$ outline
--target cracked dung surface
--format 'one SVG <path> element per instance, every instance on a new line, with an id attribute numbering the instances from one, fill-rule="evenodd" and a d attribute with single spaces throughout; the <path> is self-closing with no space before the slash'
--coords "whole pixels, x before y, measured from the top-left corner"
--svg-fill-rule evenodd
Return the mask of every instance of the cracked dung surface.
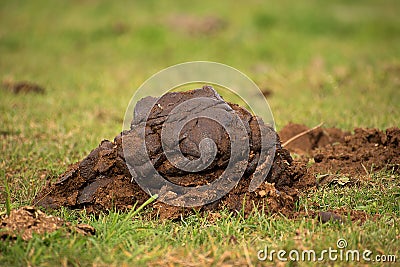
<path id="1" fill-rule="evenodd" d="M 154 166 L 163 177 L 176 184 L 190 187 L 204 185 L 217 179 L 225 169 L 228 164 L 231 149 L 229 138 L 224 128 L 214 121 L 207 118 L 199 118 L 189 121 L 182 129 L 180 133 L 180 149 L 185 156 L 191 160 L 200 157 L 199 144 L 204 137 L 211 138 L 217 146 L 217 152 L 214 161 L 204 170 L 196 173 L 186 172 L 178 169 L 167 160 L 161 144 L 161 130 L 165 125 L 167 117 L 176 106 L 191 99 L 206 97 L 217 100 L 217 104 L 224 104 L 230 108 L 230 112 L 237 114 L 245 126 L 249 139 L 249 157 L 246 170 L 239 182 L 227 195 L 212 203 L 196 208 L 200 210 L 216 210 L 226 207 L 233 211 L 238 211 L 244 208 L 246 213 L 250 212 L 254 205 L 266 211 L 288 213 L 294 208 L 294 204 L 297 198 L 297 191 L 291 187 L 302 174 L 302 168 L 291 165 L 293 160 L 287 150 L 282 149 L 278 136 L 272 128 L 262 123 L 258 125 L 255 117 L 246 110 L 234 104 L 227 103 L 210 87 L 206 86 L 201 89 L 191 91 L 168 93 L 157 100 L 157 104 L 152 107 L 147 105 L 155 99 L 148 97 L 138 102 L 130 130 L 117 135 L 113 142 L 105 140 L 84 159 L 73 165 L 53 184 L 49 184 L 35 197 L 34 204 L 49 208 L 57 208 L 64 206 L 76 209 L 86 208 L 87 212 L 95 212 L 108 210 L 114 207 L 119 210 L 130 209 L 136 202 L 140 205 L 146 201 L 149 197 L 138 185 L 132 177 L 126 164 L 122 145 L 123 139 L 128 140 L 133 153 L 143 140 L 138 133 L 138 125 L 146 122 L 146 146 L 147 152 Z M 267 134 L 270 141 L 269 148 L 275 146 L 275 152 L 272 166 L 265 183 L 253 192 L 249 192 L 248 188 L 260 157 L 261 146 L 260 129 Z M 154 209 L 154 214 L 158 214 L 161 218 L 174 219 L 193 210 L 191 209 L 173 206 L 158 201 L 151 205 Z M 199 192 L 195 197 L 200 198 L 209 197 L 209 192 Z M 150 114 L 146 120 L 146 111 L 150 108 Z M 133 162 L 140 167 L 141 161 Z M 190 112 L 195 112 L 196 107 Z"/>

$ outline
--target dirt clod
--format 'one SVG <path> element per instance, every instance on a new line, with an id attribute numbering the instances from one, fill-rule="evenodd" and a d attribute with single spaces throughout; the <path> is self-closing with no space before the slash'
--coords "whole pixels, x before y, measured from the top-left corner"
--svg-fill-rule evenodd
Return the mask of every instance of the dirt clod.
<path id="1" fill-rule="evenodd" d="M 68 232 L 76 232 L 85 235 L 91 235 L 95 233 L 95 229 L 89 225 L 83 224 L 79 224 L 74 226 L 58 217 L 47 215 L 34 207 L 26 206 L 16 210 L 12 210 L 9 216 L 5 215 L 0 218 L 0 239 L 14 239 L 21 235 L 22 240 L 27 240 L 31 239 L 33 234 L 40 234 L 49 233 L 62 228 L 66 228 Z"/>
<path id="2" fill-rule="evenodd" d="M 19 81 L 19 82 L 11 80 L 4 80 L 2 83 L 2 87 L 6 90 L 7 90 L 15 94 L 26 93 L 34 93 L 43 94 L 45 93 L 45 89 L 41 86 L 37 84 L 27 81 Z"/>
<path id="3" fill-rule="evenodd" d="M 343 223 L 349 220 L 353 222 L 358 224 L 362 224 L 366 222 L 366 221 L 370 219 L 373 220 L 379 216 L 378 213 L 375 217 L 368 215 L 365 211 L 359 210 L 347 210 L 347 209 L 343 207 L 338 209 L 318 212 L 317 216 L 321 223 L 334 222 L 338 222 Z"/>
<path id="4" fill-rule="evenodd" d="M 331 221 L 336 221 L 341 222 L 345 220 L 341 217 L 342 216 L 336 214 L 333 212 L 322 212 L 322 211 L 318 213 L 318 217 L 321 222 L 324 223 Z"/>

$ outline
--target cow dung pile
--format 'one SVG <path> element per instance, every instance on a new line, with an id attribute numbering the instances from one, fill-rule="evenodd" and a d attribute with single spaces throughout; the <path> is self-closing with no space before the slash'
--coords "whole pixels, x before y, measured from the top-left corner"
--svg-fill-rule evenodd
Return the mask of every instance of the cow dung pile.
<path id="1" fill-rule="evenodd" d="M 333 183 L 343 176 L 358 180 L 367 175 L 366 170 L 378 170 L 385 169 L 398 174 L 400 163 L 400 128 L 394 127 L 385 130 L 356 128 L 353 134 L 334 128 L 320 128 L 303 135 L 283 148 L 279 136 L 272 127 L 264 123 L 245 109 L 235 104 L 225 102 L 211 86 L 204 86 L 203 88 L 184 92 L 170 92 L 158 98 L 147 97 L 139 101 L 136 105 L 130 129 L 123 132 L 116 136 L 113 141 L 104 140 L 82 160 L 72 165 L 54 182 L 49 181 L 33 201 L 34 205 L 55 209 L 63 207 L 74 209 L 84 209 L 91 214 L 114 209 L 124 211 L 128 210 L 147 201 L 150 197 L 137 182 L 139 178 L 144 182 L 152 177 L 143 174 L 149 173 L 148 166 L 140 159 L 148 157 L 155 170 L 166 180 L 174 184 L 189 188 L 197 188 L 214 182 L 223 174 L 231 159 L 231 141 L 226 129 L 214 120 L 200 116 L 190 120 L 179 130 L 179 148 L 184 157 L 192 161 L 202 159 L 201 142 L 204 138 L 212 139 L 217 149 L 214 159 L 206 168 L 196 172 L 179 169 L 166 155 L 161 141 L 164 128 L 175 126 L 176 121 L 168 119 L 179 105 L 191 100 L 209 98 L 215 106 L 193 106 L 181 114 L 185 118 L 210 108 L 238 116 L 246 129 L 249 149 L 245 164 L 245 170 L 236 186 L 221 198 L 196 207 L 182 207 L 178 199 L 175 205 L 168 204 L 160 198 L 145 208 L 150 210 L 149 214 L 164 219 L 176 219 L 189 214 L 195 210 L 199 212 L 207 211 L 214 212 L 225 209 L 247 215 L 255 208 L 266 213 L 278 212 L 288 217 L 296 216 L 295 205 L 301 192 L 320 185 Z M 305 125 L 290 124 L 281 129 L 280 135 L 283 142 L 297 134 L 309 130 Z M 255 173 L 268 172 L 265 180 L 254 190 L 248 190 Z M 204 192 L 200 191 L 189 197 L 199 200 L 206 200 L 216 192 Z M 153 192 L 172 192 L 168 186 L 158 187 L 154 184 Z M 128 162 L 124 154 L 124 148 L 129 150 L 128 155 L 134 155 Z M 297 154 L 295 161 L 291 156 L 290 152 Z M 143 151 L 143 143 L 147 154 L 142 156 Z M 263 152 L 270 157 L 262 157 Z M 138 170 L 140 174 L 135 173 L 132 169 Z M 268 140 L 266 146 L 262 140 Z M 349 182 L 342 179 L 342 184 Z M 142 134 L 140 126 L 144 126 Z"/>
<path id="2" fill-rule="evenodd" d="M 126 210 L 145 202 L 150 197 L 136 182 L 129 169 L 124 154 L 123 142 L 129 142 L 130 153 L 137 151 L 143 141 L 139 133 L 139 124 L 145 120 L 145 142 L 148 156 L 153 166 L 162 177 L 175 184 L 187 187 L 195 187 L 208 184 L 218 179 L 228 166 L 231 154 L 231 142 L 225 128 L 212 119 L 201 117 L 190 120 L 180 131 L 179 146 L 183 155 L 190 160 L 196 160 L 201 156 L 200 143 L 204 138 L 212 139 L 216 145 L 217 152 L 213 161 L 207 168 L 197 172 L 182 171 L 168 160 L 161 144 L 161 133 L 168 123 L 174 123 L 167 120 L 174 108 L 190 99 L 209 98 L 216 101 L 214 109 L 222 108 L 238 116 L 247 130 L 249 151 L 247 166 L 238 184 L 223 197 L 210 203 L 195 208 L 197 211 L 227 209 L 234 211 L 243 211 L 248 214 L 255 207 L 271 212 L 291 213 L 297 198 L 297 191 L 292 187 L 305 170 L 292 165 L 293 160 L 289 152 L 281 147 L 279 137 L 273 128 L 238 105 L 225 102 L 211 86 L 204 86 L 203 88 L 184 92 L 169 92 L 157 99 L 146 97 L 137 103 L 130 130 L 121 133 L 115 137 L 113 141 L 104 140 L 83 160 L 70 166 L 54 183 L 50 183 L 35 197 L 34 204 L 48 208 L 68 207 L 74 209 L 85 209 L 89 212 L 107 211 L 111 209 Z M 270 170 L 266 179 L 255 191 L 249 193 L 249 186 L 256 170 L 261 171 L 258 166 L 264 166 L 260 160 L 262 145 L 261 132 L 267 135 L 269 153 L 273 152 Z M 159 200 L 150 205 L 152 212 L 162 218 L 172 219 L 191 212 L 193 208 L 187 208 L 176 205 L 170 205 Z M 194 198 L 207 198 L 210 194 L 206 192 L 199 192 Z M 189 109 L 192 113 L 209 107 L 200 107 Z M 144 116 L 145 111 L 150 111 L 147 117 Z M 155 105 L 147 106 L 155 101 Z"/>

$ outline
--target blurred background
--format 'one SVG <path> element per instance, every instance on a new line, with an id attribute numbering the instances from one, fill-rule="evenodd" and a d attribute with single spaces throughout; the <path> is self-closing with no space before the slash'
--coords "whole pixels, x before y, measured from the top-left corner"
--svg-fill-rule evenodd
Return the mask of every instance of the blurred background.
<path id="1" fill-rule="evenodd" d="M 111 139 L 121 131 L 124 112 L 134 92 L 146 79 L 159 70 L 178 63 L 195 60 L 206 60 L 224 63 L 242 71 L 255 81 L 267 97 L 279 129 L 291 121 L 312 126 L 324 121 L 326 126 L 334 126 L 350 130 L 357 126 L 382 128 L 399 125 L 400 117 L 400 2 L 396 0 L 372 1 L 319 0 L 297 1 L 292 0 L 270 1 L 253 0 L 243 1 L 97 1 L 93 0 L 57 1 L 4 1 L 0 1 L 0 76 L 3 86 L 0 93 L 2 141 L 16 142 L 15 135 L 31 140 L 17 141 L 35 146 L 34 150 L 43 151 L 71 162 L 85 154 L 103 138 Z M 26 92 L 18 93 L 15 89 L 22 80 L 40 86 L 45 93 Z M 58 152 L 46 147 L 63 148 Z M 6 145 L 4 151 L 13 149 Z"/>

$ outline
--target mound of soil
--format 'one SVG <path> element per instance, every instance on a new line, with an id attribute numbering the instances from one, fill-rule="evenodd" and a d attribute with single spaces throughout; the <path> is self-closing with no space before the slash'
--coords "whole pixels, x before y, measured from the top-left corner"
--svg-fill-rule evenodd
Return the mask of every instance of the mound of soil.
<path id="1" fill-rule="evenodd" d="M 201 186 L 212 182 L 217 179 L 226 168 L 231 151 L 230 142 L 225 129 L 213 121 L 205 118 L 194 119 L 183 127 L 180 133 L 180 149 L 186 158 L 197 159 L 202 156 L 199 150 L 200 141 L 205 137 L 213 139 L 218 149 L 214 160 L 205 170 L 198 172 L 186 172 L 175 167 L 166 157 L 161 144 L 161 129 L 171 122 L 166 121 L 168 116 L 176 106 L 188 100 L 203 97 L 213 98 L 230 106 L 230 111 L 238 115 L 246 127 L 250 148 L 246 171 L 237 185 L 221 199 L 194 209 L 201 211 L 217 211 L 225 207 L 234 212 L 241 211 L 248 215 L 255 207 L 266 212 L 279 212 L 289 217 L 296 216 L 294 209 L 299 192 L 324 183 L 329 183 L 344 176 L 356 179 L 367 176 L 369 171 L 387 169 L 399 173 L 400 157 L 399 149 L 400 129 L 394 127 L 383 131 L 375 129 L 355 129 L 353 134 L 333 128 L 323 128 L 312 131 L 295 140 L 283 148 L 277 133 L 268 125 L 256 123 L 256 118 L 246 110 L 234 104 L 227 103 L 210 87 L 206 86 L 201 89 L 186 92 L 168 93 L 158 99 L 147 97 L 138 102 L 130 130 L 122 132 L 112 141 L 105 140 L 83 160 L 71 166 L 53 184 L 49 183 L 34 199 L 34 204 L 48 208 L 68 207 L 74 209 L 84 209 L 93 213 L 112 209 L 123 210 L 131 209 L 135 203 L 140 205 L 150 197 L 136 182 L 129 170 L 123 151 L 123 141 L 129 140 L 131 152 L 139 151 L 140 143 L 145 139 L 147 152 L 154 167 L 166 179 L 173 183 L 187 187 Z M 273 157 L 272 166 L 265 182 L 253 192 L 249 192 L 249 187 L 255 172 L 263 170 L 258 169 L 261 150 L 261 131 L 271 140 L 266 149 L 276 148 Z M 157 201 L 148 206 L 153 208 L 153 213 L 161 218 L 174 219 L 192 212 L 193 208 L 185 208 L 169 205 L 161 201 Z M 283 142 L 308 129 L 305 125 L 289 124 L 279 133 Z M 135 163 L 142 174 L 147 172 L 146 166 L 137 158 Z M 335 219 L 334 215 L 320 214 L 321 221 Z M 141 137 L 138 126 L 145 123 L 145 137 Z M 209 192 L 192 196 L 194 198 L 209 198 Z M 291 156 L 290 152 L 298 154 L 295 161 Z M 148 117 L 144 116 L 147 109 L 150 113 Z M 170 190 L 167 188 L 157 188 L 157 190 Z M 148 106 L 155 101 L 156 105 Z"/>
<path id="2" fill-rule="evenodd" d="M 307 171 L 296 183 L 295 187 L 299 189 L 317 185 L 328 184 L 336 181 L 340 181 L 341 177 L 346 177 L 350 180 L 343 180 L 344 183 L 354 183 L 359 180 L 368 179 L 371 173 L 384 169 L 400 174 L 400 129 L 396 127 L 392 127 L 383 131 L 376 129 L 371 129 L 355 128 L 353 134 L 334 128 L 327 128 L 317 129 L 300 137 L 284 148 L 303 156 L 296 160 L 295 164 L 308 165 Z M 283 142 L 300 133 L 308 130 L 307 126 L 296 124 L 288 124 L 279 133 Z"/>
<path id="3" fill-rule="evenodd" d="M 329 144 L 339 143 L 343 143 L 345 141 L 345 137 L 351 134 L 348 132 L 343 132 L 342 130 L 335 128 L 318 128 L 296 139 L 288 144 L 285 148 L 291 152 L 301 155 L 311 154 L 312 151 L 318 148 L 321 148 Z M 297 135 L 305 132 L 309 130 L 307 126 L 299 124 L 289 123 L 278 133 L 283 144 L 284 143 L 293 137 Z"/>
<path id="4" fill-rule="evenodd" d="M 70 167 L 54 184 L 50 184 L 42 190 L 34 200 L 35 205 L 51 208 L 58 208 L 62 206 L 73 208 L 84 208 L 89 212 L 95 212 L 108 210 L 114 207 L 119 210 L 130 209 L 136 202 L 140 205 L 146 201 L 149 197 L 136 182 L 129 171 L 123 151 L 123 140 L 131 145 L 127 148 L 133 152 L 138 151 L 144 138 L 140 135 L 139 125 L 145 122 L 145 139 L 147 152 L 153 165 L 162 176 L 173 183 L 187 187 L 192 187 L 206 184 L 216 180 L 227 167 L 231 151 L 229 138 L 224 128 L 212 120 L 205 118 L 199 118 L 189 121 L 182 129 L 180 133 L 180 149 L 186 158 L 195 159 L 201 156 L 199 151 L 200 141 L 205 138 L 211 138 L 217 146 L 217 153 L 213 162 L 204 170 L 200 172 L 186 172 L 176 168 L 166 157 L 161 145 L 161 130 L 168 126 L 166 120 L 168 116 L 176 106 L 186 101 L 203 97 L 211 98 L 217 100 L 217 105 L 226 104 L 230 106 L 229 111 L 238 115 L 246 129 L 249 139 L 250 152 L 246 170 L 240 182 L 229 193 L 222 198 L 209 204 L 196 208 L 200 210 L 213 210 L 225 207 L 233 211 L 239 211 L 244 208 L 246 214 L 256 206 L 269 212 L 291 213 L 298 194 L 292 187 L 304 172 L 301 167 L 292 166 L 292 159 L 289 152 L 281 147 L 278 135 L 272 128 L 262 123 L 258 124 L 257 119 L 246 110 L 234 104 L 226 103 L 209 85 L 199 89 L 186 92 L 168 93 L 158 99 L 156 105 L 148 107 L 154 98 L 145 98 L 138 102 L 130 130 L 117 135 L 113 142 L 105 140 L 84 159 Z M 249 192 L 249 186 L 256 170 L 263 171 L 256 168 L 260 160 L 261 146 L 260 132 L 267 134 L 271 143 L 267 145 L 266 149 L 275 148 L 272 166 L 265 183 L 253 192 Z M 162 218 L 174 219 L 193 210 L 191 209 L 168 205 L 163 202 L 159 201 L 153 204 L 154 212 Z M 147 175 L 146 165 L 141 163 L 140 158 L 132 163 L 138 165 L 143 178 Z M 204 192 L 190 197 L 197 198 L 208 198 L 211 192 Z M 144 119 L 145 110 L 150 110 L 150 115 Z"/>
<path id="5" fill-rule="evenodd" d="M 346 136 L 343 142 L 330 144 L 322 148 L 315 149 L 312 153 L 315 163 L 312 167 L 313 172 L 328 173 L 340 173 L 349 176 L 369 175 L 374 171 L 380 170 L 385 168 L 392 171 L 399 173 L 400 155 L 399 151 L 400 137 L 400 129 L 396 127 L 392 127 L 383 131 L 376 129 L 369 129 L 355 128 L 354 134 Z"/>
<path id="6" fill-rule="evenodd" d="M 5 215 L 0 218 L 0 239 L 16 239 L 19 235 L 23 240 L 27 240 L 31 239 L 33 234 L 38 234 L 49 233 L 59 229 L 67 229 L 68 232 L 76 232 L 80 234 L 86 235 L 95 233 L 95 229 L 89 225 L 83 224 L 79 224 L 74 226 L 58 217 L 47 215 L 41 211 L 33 207 L 26 206 L 16 210 L 12 210 L 9 216 Z"/>

